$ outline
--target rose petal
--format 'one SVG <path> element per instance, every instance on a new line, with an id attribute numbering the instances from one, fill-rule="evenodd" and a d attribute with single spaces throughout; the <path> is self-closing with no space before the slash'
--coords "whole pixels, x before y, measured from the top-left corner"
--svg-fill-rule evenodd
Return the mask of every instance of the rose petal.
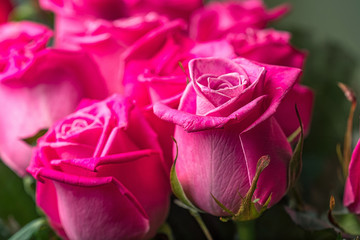
<path id="1" fill-rule="evenodd" d="M 314 92 L 310 89 L 306 87 L 299 84 L 296 84 L 290 91 L 279 106 L 275 114 L 275 117 L 282 128 L 286 136 L 289 136 L 296 131 L 299 126 L 299 121 L 296 114 L 295 109 L 295 105 L 297 106 L 304 129 L 304 133 L 307 134 L 310 129 L 310 125 L 312 117 L 312 113 L 314 101 Z"/>
<path id="2" fill-rule="evenodd" d="M 148 217 L 144 210 L 134 196 L 118 181 L 111 177 L 97 178 L 88 178 L 71 175 L 42 168 L 38 174 L 42 177 L 52 180 L 55 186 L 58 200 L 58 206 L 60 219 L 66 233 L 70 239 L 112 239 L 121 237 L 123 239 L 139 239 L 145 235 L 149 229 L 149 222 Z M 123 226 L 121 229 L 117 226 Z M 77 214 L 73 214 L 75 210 Z M 42 195 L 42 198 L 47 197 Z"/>
<path id="3" fill-rule="evenodd" d="M 344 205 L 349 208 L 349 210 L 357 214 L 360 214 L 360 201 L 358 193 L 359 193 L 360 179 L 358 174 L 358 170 L 360 167 L 360 145 L 359 141 L 356 146 L 352 154 L 351 160 L 349 166 L 349 171 L 348 178 L 346 182 L 344 193 Z"/>

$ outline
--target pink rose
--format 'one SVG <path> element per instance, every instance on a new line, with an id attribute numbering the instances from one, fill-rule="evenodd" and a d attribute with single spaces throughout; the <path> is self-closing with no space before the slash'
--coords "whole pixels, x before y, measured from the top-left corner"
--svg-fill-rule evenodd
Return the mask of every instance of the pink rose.
<path id="1" fill-rule="evenodd" d="M 30 162 L 31 148 L 21 140 L 34 135 L 41 129 L 49 127 L 54 121 L 70 113 L 75 109 L 81 98 L 85 97 L 101 99 L 106 97 L 107 93 L 103 86 L 102 78 L 96 67 L 89 57 L 81 52 L 71 52 L 46 48 L 46 44 L 51 35 L 51 31 L 46 27 L 39 24 L 27 22 L 19 22 L 0 25 L 0 100 L 1 108 L 0 129 L 2 133 L 0 139 L 0 154 L 3 161 L 21 176 Z"/>
<path id="2" fill-rule="evenodd" d="M 306 55 L 306 53 L 293 47 L 290 43 L 291 34 L 284 31 L 279 31 L 272 29 L 257 30 L 248 28 L 244 33 L 230 33 L 227 37 L 228 41 L 232 44 L 237 55 L 248 59 L 268 64 L 286 66 L 299 68 L 303 68 Z"/>
<path id="3" fill-rule="evenodd" d="M 359 141 L 356 146 L 353 152 L 349 166 L 348 175 L 348 176 L 345 187 L 344 194 L 343 204 L 352 212 L 356 214 L 360 214 L 360 177 L 359 173 L 360 165 L 360 141 Z"/>
<path id="4" fill-rule="evenodd" d="M 154 132 L 132 103 L 118 95 L 114 95 L 105 101 L 94 103 L 80 109 L 76 112 L 57 122 L 38 142 L 28 171 L 39 181 L 37 185 L 37 203 L 47 215 L 51 224 L 62 237 L 72 239 L 148 239 L 155 235 L 157 228 L 164 222 L 168 211 L 170 190 L 168 178 L 168 173 L 165 169 L 161 151 Z"/>
<path id="5" fill-rule="evenodd" d="M 10 0 L 3 0 L 1 1 L 0 2 L 0 23 L 4 23 L 8 21 L 11 10 L 12 12 L 13 6 Z"/>
<path id="6" fill-rule="evenodd" d="M 39 2 L 41 7 L 46 10 L 49 10 L 55 13 L 55 44 L 67 46 L 69 50 L 72 45 L 66 45 L 66 43 L 62 43 L 67 35 L 74 35 L 88 31 L 87 21 L 100 20 L 113 20 L 129 16 L 128 14 L 127 8 L 122 0 L 40 0 Z"/>
<path id="7" fill-rule="evenodd" d="M 239 1 L 219 2 L 212 2 L 194 13 L 191 18 L 189 30 L 192 38 L 198 41 L 207 41 L 225 37 L 229 33 L 239 33 L 243 32 L 248 28 L 262 29 L 271 21 L 277 19 L 287 12 L 289 7 L 287 5 L 283 5 L 271 10 L 266 10 L 262 0 L 243 0 Z"/>
<path id="8" fill-rule="evenodd" d="M 277 65 L 293 67 L 299 68 L 303 68 L 306 55 L 306 53 L 295 48 L 290 43 L 291 34 L 287 32 L 283 32 L 270 29 L 261 30 L 247 29 L 246 33 L 233 34 L 229 34 L 227 38 L 234 48 L 234 50 L 238 56 L 263 63 Z M 298 83 L 291 90 L 279 107 L 275 115 L 276 118 L 286 135 L 289 136 L 297 130 L 299 126 L 297 117 L 294 109 L 294 105 L 297 105 L 304 128 L 305 133 L 309 132 L 312 115 L 312 111 L 314 102 L 314 94 L 311 89 Z"/>
<path id="9" fill-rule="evenodd" d="M 173 160 L 172 153 L 172 139 L 169 137 L 173 135 L 174 125 L 160 121 L 157 117 L 153 115 L 152 106 L 155 102 L 166 101 L 174 107 L 177 108 L 179 101 L 179 96 L 184 90 L 187 84 L 188 68 L 188 62 L 195 57 L 214 56 L 233 57 L 235 55 L 230 44 L 224 41 L 217 41 L 200 44 L 197 44 L 186 35 L 184 22 L 179 20 L 173 20 L 154 30 L 136 42 L 123 53 L 125 66 L 124 73 L 124 84 L 126 89 L 126 93 L 135 98 L 138 105 L 147 108 L 146 116 L 159 136 L 160 142 L 164 150 L 165 157 L 171 165 Z"/>
<path id="10" fill-rule="evenodd" d="M 154 13 L 150 13 L 146 15 L 127 18 L 111 21 L 97 20 L 87 21 L 83 23 L 86 28 L 86 31 L 62 35 L 57 35 L 56 42 L 56 47 L 67 49 L 80 49 L 88 53 L 98 65 L 106 83 L 109 93 L 116 93 L 123 92 L 123 84 L 122 80 L 124 64 L 122 53 L 132 45 L 144 38 L 147 39 L 149 34 L 157 29 L 162 27 L 168 20 L 165 18 Z M 66 27 L 67 23 L 62 26 Z"/>
<path id="11" fill-rule="evenodd" d="M 282 130 L 273 116 L 278 106 L 299 77 L 300 69 L 259 64 L 240 58 L 232 60 L 224 58 L 201 58 L 190 61 L 190 76 L 191 80 L 182 96 L 178 110 L 173 109 L 161 103 L 155 104 L 154 109 L 155 114 L 164 120 L 177 124 L 174 136 L 178 143 L 179 153 L 176 170 L 180 182 L 188 198 L 199 208 L 214 215 L 221 216 L 226 215 L 210 195 L 212 194 L 229 209 L 236 213 L 241 203 L 241 196 L 245 196 L 256 171 L 256 166 L 259 158 L 264 155 L 269 155 L 271 160 L 269 166 L 261 173 L 254 196 L 260 205 L 264 205 L 271 194 L 270 207 L 279 201 L 285 193 L 288 185 L 288 166 L 292 151 Z"/>
<path id="12" fill-rule="evenodd" d="M 203 6 L 203 0 L 124 0 L 126 3 L 131 13 L 131 14 L 146 13 L 152 11 L 158 12 L 159 13 L 165 15 L 171 19 L 179 18 L 188 19 L 192 12 L 197 9 Z"/>
<path id="13" fill-rule="evenodd" d="M 97 18 L 109 20 L 114 20 L 128 15 L 126 6 L 122 0 L 40 0 L 40 5 L 43 9 L 53 11 L 56 15 L 61 16 L 73 16 L 79 18 Z"/>

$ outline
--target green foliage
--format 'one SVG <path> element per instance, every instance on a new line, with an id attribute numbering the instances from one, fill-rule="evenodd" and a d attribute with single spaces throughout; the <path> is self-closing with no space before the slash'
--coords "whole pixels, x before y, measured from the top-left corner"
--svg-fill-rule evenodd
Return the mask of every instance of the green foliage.
<path id="1" fill-rule="evenodd" d="M 12 232 L 17 230 L 17 227 L 22 226 L 27 223 L 36 218 L 37 216 L 35 208 L 35 204 L 31 197 L 26 194 L 23 188 L 23 183 L 21 178 L 20 178 L 0 161 L 0 190 L 1 194 L 0 201 L 0 219 L 9 227 Z"/>
<path id="2" fill-rule="evenodd" d="M 334 217 L 339 225 L 340 225 L 342 229 L 343 229 L 348 233 L 354 235 L 360 235 L 360 222 L 359 218 L 355 215 L 350 213 L 339 214 L 334 213 Z"/>
<path id="3" fill-rule="evenodd" d="M 31 146 L 36 146 L 37 142 L 37 140 L 45 134 L 48 130 L 49 129 L 42 129 L 40 130 L 33 136 L 23 139 L 22 140 L 26 143 Z"/>
<path id="4" fill-rule="evenodd" d="M 32 221 L 26 225 L 11 237 L 9 240 L 60 240 L 60 239 L 54 232 L 50 226 L 45 218 L 39 218 Z"/>
<path id="5" fill-rule="evenodd" d="M 35 232 L 39 231 L 42 225 L 43 226 L 46 222 L 47 221 L 43 218 L 39 218 L 32 221 L 25 226 L 10 238 L 9 240 L 29 240 L 34 236 Z"/>

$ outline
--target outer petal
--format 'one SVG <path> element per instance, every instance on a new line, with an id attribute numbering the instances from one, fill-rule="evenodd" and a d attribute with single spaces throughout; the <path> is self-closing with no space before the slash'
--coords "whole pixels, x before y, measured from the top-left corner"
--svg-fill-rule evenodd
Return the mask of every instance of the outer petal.
<path id="1" fill-rule="evenodd" d="M 349 208 L 350 211 L 356 213 L 356 214 L 360 214 L 360 197 L 359 193 L 360 189 L 360 178 L 358 173 L 360 168 L 360 141 L 359 141 L 356 146 L 353 152 L 351 160 L 349 167 L 349 171 L 348 178 L 346 182 L 344 193 L 344 205 Z"/>
<path id="2" fill-rule="evenodd" d="M 299 126 L 299 122 L 296 115 L 295 108 L 295 104 L 297 107 L 304 127 L 304 131 L 307 135 L 308 131 L 309 133 L 312 114 L 314 99 L 314 94 L 312 90 L 306 87 L 299 84 L 296 84 L 293 88 L 287 95 L 279 106 L 275 114 L 275 117 L 279 123 L 284 132 L 286 136 L 289 136 L 296 131 Z"/>
<path id="3" fill-rule="evenodd" d="M 226 214 L 217 205 L 211 196 L 212 194 L 229 209 L 235 212 L 239 209 L 241 200 L 239 194 L 244 197 L 248 190 L 251 182 L 256 170 L 256 165 L 259 158 L 264 155 L 270 155 L 271 161 L 269 166 L 261 175 L 254 198 L 260 198 L 260 202 L 264 203 L 271 193 L 273 194 L 271 205 L 279 201 L 286 191 L 287 181 L 287 168 L 288 162 L 291 156 L 291 148 L 281 130 L 274 119 L 270 118 L 247 133 L 241 134 L 235 124 L 230 128 L 218 129 L 192 133 L 187 133 L 180 127 L 176 127 L 175 137 L 178 143 L 179 153 L 176 169 L 179 179 L 184 189 L 186 194 L 192 202 L 202 209 L 214 215 L 221 216 Z"/>
<path id="4" fill-rule="evenodd" d="M 50 224 L 57 233 L 60 236 L 65 239 L 67 238 L 66 234 L 61 223 L 60 217 L 59 215 L 57 195 L 55 187 L 51 180 L 45 180 L 42 182 L 37 182 L 36 193 L 36 202 L 39 207 L 44 211 L 48 218 Z"/>
<path id="5" fill-rule="evenodd" d="M 256 171 L 256 165 L 261 156 L 268 155 L 270 156 L 270 165 L 261 173 L 254 196 L 256 198 L 260 198 L 259 203 L 264 204 L 271 193 L 271 201 L 269 207 L 270 207 L 279 201 L 285 195 L 288 184 L 288 165 L 292 155 L 292 150 L 290 144 L 289 144 L 285 135 L 274 117 L 272 117 L 247 132 L 240 135 L 240 139 L 248 165 L 249 173 L 249 181 L 253 179 Z"/>
<path id="6" fill-rule="evenodd" d="M 71 239 L 142 239 L 149 229 L 148 217 L 133 195 L 119 182 L 111 177 L 103 178 L 91 178 L 79 177 L 58 172 L 46 169 L 41 169 L 38 173 L 39 177 L 53 180 L 57 195 L 59 214 L 62 225 L 67 235 Z"/>
<path id="7" fill-rule="evenodd" d="M 113 0 L 104 0 L 100 1 L 96 0 L 78 1 L 72 0 L 40 0 L 40 4 L 42 8 L 53 11 L 57 14 L 64 15 L 70 15 L 77 16 L 80 18 L 85 16 L 90 17 L 107 19 L 112 20 L 117 19 L 123 17 L 127 15 L 126 7 L 123 1 Z"/>
<path id="8" fill-rule="evenodd" d="M 97 169 L 100 175 L 110 175 L 121 181 L 136 198 L 144 209 L 149 217 L 150 225 L 150 231 L 147 235 L 147 237 L 153 237 L 160 226 L 166 219 L 169 205 L 169 200 L 170 188 L 168 179 L 168 169 L 165 169 L 162 160 L 162 156 L 159 152 L 156 154 L 150 154 L 147 156 L 139 158 L 133 161 L 128 161 L 124 162 L 119 165 L 111 164 L 99 165 Z"/>
<path id="9" fill-rule="evenodd" d="M 195 9 L 200 8 L 203 4 L 203 0 L 183 0 L 181 1 L 177 0 L 124 0 L 130 9 L 133 16 L 139 13 L 146 13 L 152 11 L 158 12 L 172 19 L 181 18 L 187 19 Z"/>
<path id="10" fill-rule="evenodd" d="M 0 120 L 0 129 L 2 133 L 0 140 L 0 151 L 2 158 L 6 164 L 16 171 L 19 175 L 23 175 L 30 160 L 31 150 L 21 139 L 35 135 L 38 130 L 49 127 L 56 120 L 68 114 L 74 110 L 82 97 L 101 98 L 105 96 L 106 92 L 103 88 L 102 78 L 96 68 L 87 56 L 80 53 L 72 53 L 64 51 L 51 50 L 41 51 L 41 53 L 23 75 L 17 76 L 0 85 L 0 115 L 3 116 Z"/>
<path id="11" fill-rule="evenodd" d="M 213 41 L 201 43 L 198 43 L 191 49 L 191 53 L 198 57 L 216 57 L 233 58 L 236 56 L 234 50 L 232 46 L 228 41 L 224 40 L 221 40 L 217 41 Z"/>
<path id="12" fill-rule="evenodd" d="M 264 112 L 262 116 L 250 125 L 247 130 L 249 130 L 255 126 L 271 116 L 276 112 L 279 105 L 283 100 L 284 98 L 289 92 L 298 80 L 301 74 L 301 69 L 287 67 L 259 64 L 260 66 L 264 66 L 267 72 L 266 73 L 265 82 L 262 90 L 260 87 L 257 89 L 258 93 L 256 94 L 265 94 L 269 95 L 270 101 L 267 108 Z M 243 61 L 243 59 L 235 59 L 238 61 Z"/>

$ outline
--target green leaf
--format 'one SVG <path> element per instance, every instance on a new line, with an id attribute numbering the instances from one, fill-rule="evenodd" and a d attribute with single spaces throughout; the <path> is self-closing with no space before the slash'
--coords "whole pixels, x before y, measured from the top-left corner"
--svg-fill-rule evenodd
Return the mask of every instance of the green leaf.
<path id="1" fill-rule="evenodd" d="M 289 171 L 288 175 L 289 177 L 288 186 L 288 190 L 294 186 L 298 179 L 300 175 L 302 167 L 302 157 L 304 140 L 303 131 L 303 127 L 301 119 L 296 105 L 295 104 L 295 109 L 300 126 L 300 134 L 298 142 L 294 150 L 294 152 L 290 161 L 289 166 Z"/>
<path id="2" fill-rule="evenodd" d="M 38 131 L 35 135 L 28 138 L 27 138 L 22 139 L 24 142 L 31 146 L 36 146 L 37 142 L 37 140 L 45 134 L 48 130 L 49 129 L 42 129 Z"/>
<path id="3" fill-rule="evenodd" d="M 196 212 L 202 212 L 202 211 L 195 207 L 187 197 L 178 179 L 175 167 L 178 156 L 178 148 L 177 141 L 173 138 L 172 138 L 175 143 L 176 147 L 176 154 L 173 165 L 172 165 L 170 173 L 170 182 L 172 190 L 172 191 L 177 198 L 184 204 L 192 210 Z"/>
<path id="4" fill-rule="evenodd" d="M 342 214 L 338 213 L 333 213 L 333 215 L 337 222 L 343 230 L 350 234 L 355 235 L 360 235 L 360 221 L 355 214 L 347 213 Z"/>
<path id="5" fill-rule="evenodd" d="M 37 232 L 38 232 L 43 225 L 46 224 L 46 219 L 44 218 L 39 218 L 32 221 L 26 225 L 11 237 L 9 240 L 28 240 Z"/>
<path id="6" fill-rule="evenodd" d="M 12 171 L 1 161 L 0 162 L 0 216 L 7 225 L 10 220 L 17 223 L 20 227 L 25 225 L 32 220 L 39 217 L 37 216 L 34 202 L 29 195 L 25 193 L 22 179 L 18 176 Z M 19 229 L 10 229 L 14 232 Z"/>

